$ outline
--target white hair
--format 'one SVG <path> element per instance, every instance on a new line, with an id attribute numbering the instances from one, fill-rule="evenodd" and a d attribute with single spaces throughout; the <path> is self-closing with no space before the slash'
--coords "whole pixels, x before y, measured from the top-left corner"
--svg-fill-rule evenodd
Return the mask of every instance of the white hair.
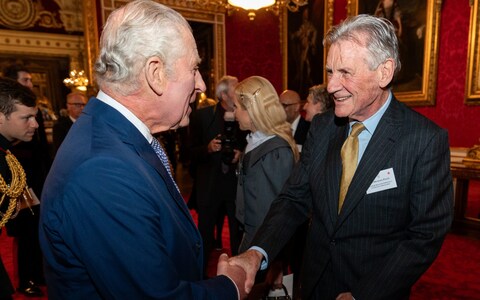
<path id="1" fill-rule="evenodd" d="M 100 53 L 94 67 L 97 81 L 100 88 L 106 84 L 112 89 L 124 95 L 131 93 L 139 88 L 139 74 L 149 58 L 156 56 L 161 59 L 166 70 L 166 76 L 170 77 L 174 75 L 173 67 L 175 62 L 187 52 L 184 40 L 185 33 L 191 33 L 191 28 L 187 21 L 177 12 L 168 7 L 150 0 L 136 0 L 112 12 L 105 25 L 100 40 Z"/>
<path id="2" fill-rule="evenodd" d="M 331 28 L 324 39 L 324 45 L 330 45 L 340 40 L 349 40 L 366 47 L 370 54 L 368 61 L 369 65 L 372 70 L 376 69 L 380 64 L 384 62 L 389 58 L 393 59 L 395 64 L 395 75 L 401 70 L 401 64 L 399 56 L 399 48 L 398 39 L 395 33 L 395 29 L 391 22 L 386 19 L 365 14 L 361 14 L 356 16 L 350 17 L 340 24 Z M 360 42 L 360 37 L 366 37 L 364 44 Z"/>

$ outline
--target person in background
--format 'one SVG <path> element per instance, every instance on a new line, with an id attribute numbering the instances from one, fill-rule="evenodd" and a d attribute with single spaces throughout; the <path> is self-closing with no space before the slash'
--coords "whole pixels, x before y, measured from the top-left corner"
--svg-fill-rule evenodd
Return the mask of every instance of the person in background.
<path id="1" fill-rule="evenodd" d="M 80 116 L 88 100 L 85 94 L 78 92 L 73 92 L 68 94 L 66 98 L 66 104 L 67 116 L 62 116 L 57 120 L 52 129 L 53 142 L 55 151 L 57 151 L 65 138 L 68 132 L 73 124 Z"/>
<path id="2" fill-rule="evenodd" d="M 287 116 L 287 120 L 291 125 L 293 135 L 300 152 L 304 143 L 309 129 L 310 123 L 305 120 L 300 114 L 300 110 L 302 106 L 302 102 L 299 94 L 292 90 L 285 90 L 280 94 L 279 98 L 282 105 L 283 106 Z"/>
<path id="3" fill-rule="evenodd" d="M 204 254 L 205 272 L 208 264 L 208 260 L 213 249 L 215 240 L 215 225 L 223 222 L 225 211 L 228 217 L 230 236 L 230 247 L 233 254 L 237 254 L 241 238 L 238 222 L 235 217 L 235 199 L 237 183 L 236 170 L 241 148 L 242 150 L 246 143 L 245 137 L 246 133 L 240 131 L 233 114 L 234 89 L 238 82 L 237 77 L 226 75 L 219 80 L 216 87 L 216 96 L 219 102 L 215 105 L 196 110 L 192 115 L 190 126 L 189 143 L 191 162 L 190 168 L 193 179 L 192 197 L 191 201 L 195 201 L 198 214 L 198 227 L 203 239 L 205 250 Z M 221 227 L 217 227 L 217 231 L 221 231 Z"/>
<path id="4" fill-rule="evenodd" d="M 25 172 L 23 168 L 16 158 L 10 151 L 12 144 L 18 141 L 28 142 L 32 139 L 38 124 L 35 119 L 37 111 L 35 94 L 28 88 L 9 78 L 0 77 L 0 176 L 0 192 L 2 196 L 2 202 L 0 205 L 1 216 L 0 223 L 0 228 L 16 217 L 17 217 L 25 195 L 29 195 Z M 2 261 L 0 259 L 0 300 L 12 299 L 14 289 Z"/>
<path id="5" fill-rule="evenodd" d="M 235 89 L 234 113 L 242 131 L 251 131 L 247 138 L 248 143 L 240 163 L 236 202 L 236 216 L 242 225 L 244 234 L 239 249 L 240 254 L 248 249 L 255 234 L 262 222 L 273 200 L 278 196 L 294 165 L 299 158 L 299 154 L 290 125 L 286 120 L 286 116 L 275 89 L 267 79 L 259 76 L 251 76 L 239 83 Z M 267 274 L 267 285 L 274 289 L 282 288 L 282 280 L 283 270 L 288 260 L 285 258 L 274 263 Z M 261 282 L 265 278 L 260 277 L 256 280 Z"/>
<path id="6" fill-rule="evenodd" d="M 43 272 L 42 254 L 38 241 L 38 225 L 40 210 L 40 205 L 33 205 L 31 209 L 21 210 L 16 218 L 7 224 L 7 234 L 15 238 L 16 245 L 18 273 L 19 282 L 17 290 L 27 296 L 42 296 L 43 294 L 39 286 L 45 284 Z M 27 175 L 28 184 L 36 195 L 41 195 L 45 180 L 51 165 L 51 158 L 45 130 L 42 112 L 39 109 L 36 116 L 38 127 L 32 139 L 28 142 L 22 141 L 15 144 L 11 149 L 12 153 L 16 156 L 24 168 Z M 4 75 L 33 90 L 33 85 L 31 72 L 24 66 L 15 64 L 10 66 L 4 71 Z"/>
<path id="7" fill-rule="evenodd" d="M 310 87 L 309 92 L 306 103 L 305 103 L 303 108 L 305 112 L 305 121 L 311 122 L 314 116 L 321 113 L 325 112 L 333 107 L 333 101 L 327 91 L 326 85 L 317 85 Z"/>
<path id="8" fill-rule="evenodd" d="M 245 298 L 244 285 L 245 274 L 242 269 L 228 264 L 228 254 L 220 255 L 216 277 L 203 281 L 203 247 L 200 234 L 173 177 L 165 152 L 153 135 L 188 125 L 191 109 L 196 93 L 205 91 L 205 84 L 198 69 L 200 61 L 195 41 L 188 23 L 179 13 L 168 7 L 151 0 L 136 0 L 118 8 L 109 15 L 100 38 L 100 51 L 94 69 L 100 91 L 95 98 L 91 98 L 57 153 L 42 196 L 42 212 L 40 220 L 40 240 L 45 260 L 45 271 L 49 299 L 236 299 Z"/>
<path id="9" fill-rule="evenodd" d="M 299 225 L 311 216 L 304 258 L 302 285 L 302 299 L 371 299 L 408 299 L 413 285 L 434 261 L 450 228 L 453 215 L 453 187 L 450 169 L 450 155 L 447 131 L 397 100 L 391 90 L 391 83 L 400 68 L 398 42 L 394 27 L 387 20 L 369 15 L 358 15 L 347 19 L 330 30 L 325 37 L 324 44 L 328 50 L 326 65 L 328 80 L 327 90 L 334 100 L 335 109 L 313 118 L 307 141 L 303 148 L 302 156 L 279 196 L 271 206 L 266 218 L 252 242 L 253 248 L 230 260 L 231 264 L 242 266 L 247 272 L 247 291 L 253 283 L 255 275 L 262 263 L 266 264 L 274 258 Z"/>

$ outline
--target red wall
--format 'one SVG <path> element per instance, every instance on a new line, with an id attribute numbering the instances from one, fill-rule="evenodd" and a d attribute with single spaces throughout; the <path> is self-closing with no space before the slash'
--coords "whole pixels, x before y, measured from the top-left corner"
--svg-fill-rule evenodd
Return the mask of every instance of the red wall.
<path id="1" fill-rule="evenodd" d="M 464 104 L 466 76 L 466 66 L 470 8 L 468 0 L 443 0 L 440 25 L 438 75 L 436 99 L 436 105 L 428 107 L 415 107 L 414 109 L 432 120 L 449 131 L 451 147 L 470 147 L 479 143 L 480 133 L 480 106 L 468 106 Z M 260 12 L 254 21 L 249 21 L 245 12 L 235 12 L 226 18 L 226 46 L 227 74 L 238 76 L 240 80 L 252 75 L 260 75 L 269 79 L 279 92 L 282 90 L 282 59 L 280 50 L 279 29 L 279 18 L 268 12 Z M 346 17 L 346 0 L 336 0 L 334 10 L 334 22 L 337 23 Z"/>

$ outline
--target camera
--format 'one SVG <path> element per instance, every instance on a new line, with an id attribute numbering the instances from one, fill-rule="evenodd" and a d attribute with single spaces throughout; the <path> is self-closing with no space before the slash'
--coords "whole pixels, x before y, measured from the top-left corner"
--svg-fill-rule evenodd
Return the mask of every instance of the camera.
<path id="1" fill-rule="evenodd" d="M 223 133 L 216 137 L 221 140 L 222 149 L 221 154 L 222 162 L 228 165 L 232 164 L 232 159 L 233 161 L 235 155 L 234 150 L 236 147 L 237 142 L 235 132 L 236 134 L 235 119 L 233 112 L 225 112 L 224 119 L 224 128 Z"/>

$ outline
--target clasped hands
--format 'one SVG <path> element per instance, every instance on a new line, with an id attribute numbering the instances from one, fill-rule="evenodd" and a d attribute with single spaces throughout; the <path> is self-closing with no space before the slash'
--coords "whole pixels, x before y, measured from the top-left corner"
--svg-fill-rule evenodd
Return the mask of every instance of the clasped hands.
<path id="1" fill-rule="evenodd" d="M 245 299 L 250 292 L 255 282 L 255 278 L 256 274 L 259 269 L 263 256 L 261 253 L 255 250 L 247 250 L 247 251 L 237 256 L 229 258 L 227 254 L 220 255 L 217 266 L 217 275 L 224 275 L 230 278 L 238 288 L 240 299 Z"/>

